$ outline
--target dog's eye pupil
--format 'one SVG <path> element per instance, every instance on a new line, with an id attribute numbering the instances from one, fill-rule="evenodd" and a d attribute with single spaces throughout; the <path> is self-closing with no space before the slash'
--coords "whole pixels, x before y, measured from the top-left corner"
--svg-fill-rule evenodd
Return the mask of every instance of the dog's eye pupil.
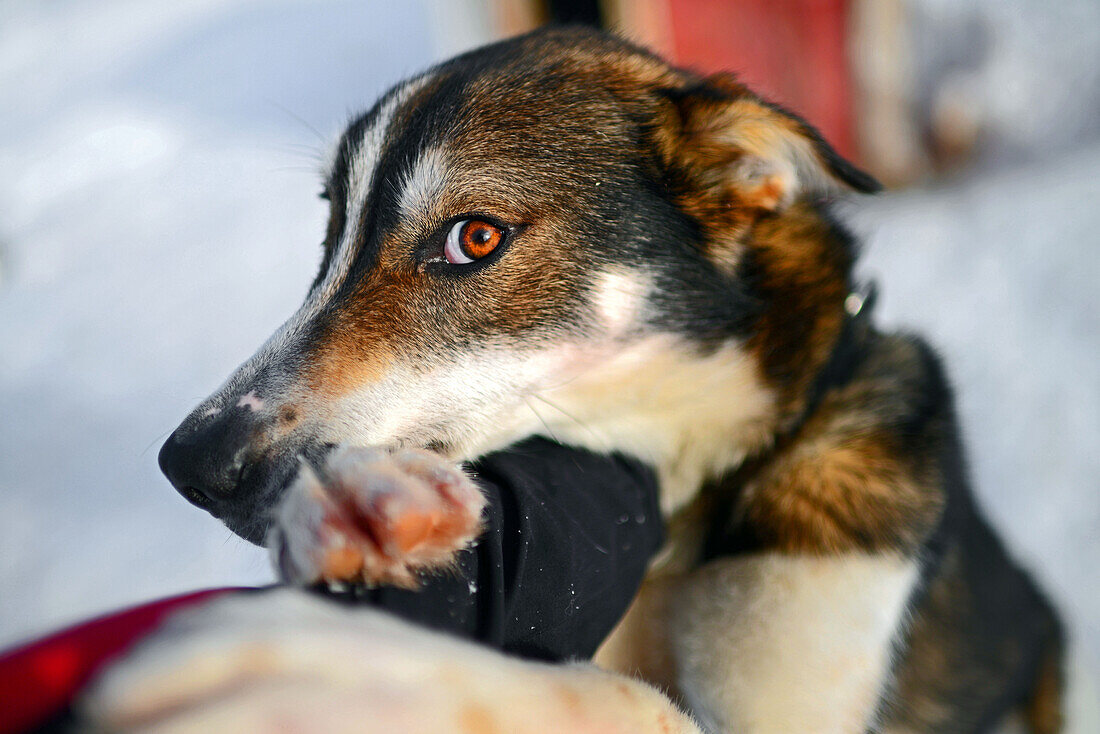
<path id="1" fill-rule="evenodd" d="M 446 259 L 453 264 L 466 264 L 487 256 L 500 245 L 506 235 L 502 229 L 488 222 L 481 220 L 471 219 L 457 222 L 452 228 L 448 236 L 444 251 Z"/>

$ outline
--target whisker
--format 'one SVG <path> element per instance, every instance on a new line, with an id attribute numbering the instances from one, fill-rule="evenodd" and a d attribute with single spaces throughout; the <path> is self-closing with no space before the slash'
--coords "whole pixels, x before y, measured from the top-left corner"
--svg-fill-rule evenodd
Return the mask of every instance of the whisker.
<path id="1" fill-rule="evenodd" d="M 592 366 L 578 371 L 567 379 L 565 379 L 552 385 L 547 386 L 543 389 L 551 390 L 555 390 L 568 385 L 581 378 L 586 376 L 598 368 L 595 366 Z"/>
<path id="2" fill-rule="evenodd" d="M 317 147 L 311 144 L 293 143 L 274 143 L 270 144 L 258 145 L 257 148 L 261 150 L 273 151 L 279 153 L 303 158 L 316 163 L 325 163 L 325 153 Z"/>
<path id="3" fill-rule="evenodd" d="M 154 445 L 155 445 L 171 434 L 174 429 L 170 428 L 157 436 L 151 441 L 139 455 L 139 458 L 143 458 Z"/>
<path id="4" fill-rule="evenodd" d="M 299 123 L 316 136 L 321 143 L 328 144 L 328 139 L 310 123 L 303 118 L 284 106 L 272 99 L 266 99 L 267 102 L 284 113 L 289 117 Z"/>
<path id="5" fill-rule="evenodd" d="M 309 166 L 295 165 L 297 166 L 279 166 L 268 169 L 268 173 L 277 173 L 292 172 L 299 173 L 304 172 L 315 173 L 315 167 Z"/>
<path id="6" fill-rule="evenodd" d="M 574 422 L 578 426 L 586 431 L 597 440 L 605 443 L 607 438 L 593 428 L 557 404 L 536 393 L 532 393 L 529 395 L 556 410 L 567 418 Z"/>
<path id="7" fill-rule="evenodd" d="M 524 401 L 527 406 L 546 429 L 549 434 L 555 441 L 561 443 L 548 424 L 525 396 Z"/>

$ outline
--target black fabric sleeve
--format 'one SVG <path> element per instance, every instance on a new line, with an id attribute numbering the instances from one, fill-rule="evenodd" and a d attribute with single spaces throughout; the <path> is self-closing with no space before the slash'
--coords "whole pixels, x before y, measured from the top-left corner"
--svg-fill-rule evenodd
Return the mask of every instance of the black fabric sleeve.
<path id="1" fill-rule="evenodd" d="M 655 474 L 639 462 L 616 455 L 605 456 L 535 438 L 488 456 L 469 466 L 489 499 L 485 532 L 474 547 L 460 554 L 455 568 L 423 577 L 420 590 L 410 591 L 386 587 L 356 592 L 357 601 L 366 601 L 412 621 L 468 637 L 515 654 L 549 660 L 588 658 L 617 623 L 637 591 L 649 561 L 664 541 Z"/>

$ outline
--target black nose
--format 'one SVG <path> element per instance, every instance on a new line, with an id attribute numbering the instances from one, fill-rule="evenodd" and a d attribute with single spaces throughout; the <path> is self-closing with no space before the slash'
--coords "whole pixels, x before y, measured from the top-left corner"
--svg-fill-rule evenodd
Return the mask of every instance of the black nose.
<path id="1" fill-rule="evenodd" d="M 159 466 L 172 485 L 190 502 L 207 510 L 230 499 L 237 488 L 244 468 L 249 439 L 255 423 L 248 410 L 229 410 L 206 419 L 186 421 L 169 436 L 158 455 Z"/>

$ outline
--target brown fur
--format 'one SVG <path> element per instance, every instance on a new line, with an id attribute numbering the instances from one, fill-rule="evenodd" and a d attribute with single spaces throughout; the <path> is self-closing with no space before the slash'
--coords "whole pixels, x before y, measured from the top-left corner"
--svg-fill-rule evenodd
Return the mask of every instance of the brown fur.
<path id="1" fill-rule="evenodd" d="M 914 453 L 896 429 L 897 411 L 906 409 L 896 383 L 875 381 L 874 374 L 887 359 L 913 363 L 906 345 L 886 343 L 868 358 L 868 362 L 849 384 L 828 394 L 795 433 L 781 440 L 775 449 L 746 464 L 726 483 L 741 494 L 732 507 L 729 532 L 752 538 L 755 547 L 793 553 L 836 554 L 852 550 L 918 552 L 940 520 L 945 500 L 939 477 L 926 458 Z"/>
<path id="2" fill-rule="evenodd" d="M 764 221 L 757 228 L 748 260 L 758 293 L 764 304 L 747 345 L 760 362 L 765 376 L 779 391 L 783 412 L 789 419 L 802 410 L 811 382 L 825 364 L 839 335 L 844 318 L 844 300 L 850 290 L 847 273 L 851 265 L 851 258 L 816 211 L 804 206 L 796 206 L 782 216 Z"/>
<path id="3" fill-rule="evenodd" d="M 1052 649 L 1044 653 L 1033 691 L 1024 708 L 1025 721 L 1032 731 L 1038 734 L 1056 734 L 1062 730 L 1065 723 L 1063 712 L 1065 683 L 1062 665 L 1062 650 Z"/>

